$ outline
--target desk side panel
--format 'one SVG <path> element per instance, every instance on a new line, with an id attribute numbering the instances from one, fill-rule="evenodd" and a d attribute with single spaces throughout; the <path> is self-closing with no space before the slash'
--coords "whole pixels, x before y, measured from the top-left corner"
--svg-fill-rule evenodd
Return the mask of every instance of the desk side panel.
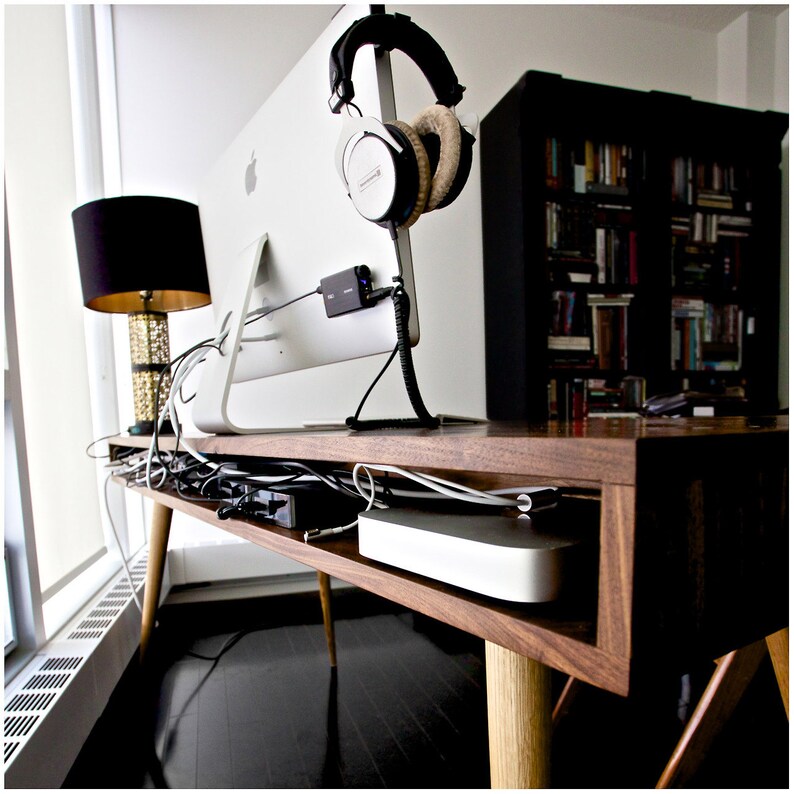
<path id="1" fill-rule="evenodd" d="M 693 659 L 713 659 L 788 625 L 788 433 L 698 439 L 697 443 L 683 439 L 640 445 L 633 618 L 634 658 L 641 662 L 656 659 L 684 668 Z"/>
<path id="2" fill-rule="evenodd" d="M 598 584 L 597 644 L 602 649 L 627 659 L 631 656 L 631 642 L 632 594 L 634 567 L 635 487 L 604 484 L 601 493 L 600 545 Z"/>

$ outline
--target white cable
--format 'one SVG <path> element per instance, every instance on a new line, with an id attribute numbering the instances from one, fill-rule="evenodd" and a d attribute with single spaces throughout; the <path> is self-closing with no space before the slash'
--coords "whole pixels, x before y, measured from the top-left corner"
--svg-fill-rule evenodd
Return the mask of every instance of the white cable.
<path id="1" fill-rule="evenodd" d="M 109 506 L 108 486 L 114 474 L 113 472 L 105 478 L 104 489 L 104 498 L 105 508 L 117 547 L 124 571 L 132 592 L 132 596 L 140 612 L 142 613 L 142 606 L 139 600 L 123 548 L 112 517 Z"/>
<path id="2" fill-rule="evenodd" d="M 428 474 L 421 474 L 395 466 L 383 464 L 356 464 L 353 471 L 354 483 L 360 494 L 365 495 L 358 481 L 358 474 L 361 468 L 367 471 L 371 468 L 379 471 L 395 473 L 413 480 L 447 497 L 474 503 L 505 507 L 514 507 L 527 510 L 527 499 L 531 508 L 531 498 L 525 489 L 519 494 L 522 498 L 511 498 L 492 492 L 482 491 Z"/>
<path id="3" fill-rule="evenodd" d="M 438 500 L 446 500 L 450 498 L 448 494 L 435 491 L 421 491 L 413 489 L 395 487 L 391 482 L 387 490 L 386 486 L 375 483 L 378 493 L 388 493 L 394 496 L 406 498 Z M 527 495 L 540 492 L 557 491 L 557 486 L 513 486 L 508 488 L 496 489 L 489 489 L 480 493 L 499 496 L 508 494 Z M 339 480 L 353 484 L 352 478 L 344 478 L 340 477 Z"/>
<path id="4" fill-rule="evenodd" d="M 173 374 L 172 383 L 166 403 L 159 415 L 157 428 L 159 433 L 164 422 L 170 414 L 174 427 L 178 431 L 178 418 L 175 405 L 175 395 L 177 395 L 182 384 L 187 377 L 203 359 L 208 348 L 215 347 L 219 348 L 228 336 L 228 330 L 222 330 L 216 337 L 190 353 L 184 355 Z M 149 488 L 154 488 L 151 478 L 151 470 L 155 455 L 155 435 L 153 435 L 149 450 L 146 481 Z M 182 439 L 180 434 L 180 444 L 192 457 L 214 468 L 216 466 L 204 456 L 200 454 Z M 164 476 L 157 487 L 162 487 L 165 481 L 165 471 Z"/>
<path id="5" fill-rule="evenodd" d="M 529 493 L 552 490 L 542 486 L 534 486 L 506 488 L 495 491 L 483 491 L 427 474 L 421 474 L 399 467 L 381 464 L 366 464 L 358 463 L 353 467 L 352 478 L 353 484 L 360 495 L 368 500 L 367 511 L 374 507 L 385 508 L 387 504 L 376 500 L 376 494 L 385 490 L 383 486 L 377 486 L 371 470 L 395 473 L 415 481 L 434 492 L 436 498 L 451 498 L 486 505 L 517 508 L 523 512 L 529 511 L 533 505 Z M 325 529 L 310 530 L 304 533 L 304 540 L 308 541 L 329 535 L 340 533 L 357 525 L 356 521 L 345 526 Z M 362 471 L 366 474 L 369 481 L 369 493 L 364 489 L 359 478 Z M 509 498 L 503 494 L 517 493 L 517 498 Z M 403 491 L 407 496 L 418 496 L 415 492 Z"/>
<path id="6" fill-rule="evenodd" d="M 330 535 L 335 534 L 339 534 L 358 525 L 358 519 L 344 526 L 322 529 L 315 529 L 304 532 L 304 541 L 306 542 Z M 354 471 L 354 482 L 361 495 L 369 501 L 365 510 L 371 510 L 376 504 L 380 507 L 386 506 L 376 502 L 375 498 L 376 492 L 375 482 L 371 472 L 367 468 L 365 470 L 369 480 L 370 488 L 370 492 L 367 496 L 359 485 L 357 480 L 358 468 L 362 465 L 358 463 Z"/>

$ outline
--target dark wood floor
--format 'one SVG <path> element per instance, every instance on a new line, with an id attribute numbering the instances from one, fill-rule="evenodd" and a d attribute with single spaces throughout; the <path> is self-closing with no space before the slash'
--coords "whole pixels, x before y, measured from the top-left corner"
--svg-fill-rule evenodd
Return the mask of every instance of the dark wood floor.
<path id="1" fill-rule="evenodd" d="M 151 675 L 144 681 L 132 663 L 65 782 L 67 788 L 486 788 L 489 784 L 482 641 L 358 591 L 334 594 L 339 667 L 335 675 L 330 671 L 317 596 L 290 596 L 255 601 L 173 606 L 161 609 Z M 681 727 L 676 714 L 681 682 L 677 679 L 641 697 L 625 699 L 585 686 L 553 737 L 553 786 L 564 788 L 652 788 Z M 706 788 L 788 788 L 788 726 L 769 664 L 764 665 L 691 786 Z M 555 692 L 561 688 L 565 678 L 555 674 Z"/>

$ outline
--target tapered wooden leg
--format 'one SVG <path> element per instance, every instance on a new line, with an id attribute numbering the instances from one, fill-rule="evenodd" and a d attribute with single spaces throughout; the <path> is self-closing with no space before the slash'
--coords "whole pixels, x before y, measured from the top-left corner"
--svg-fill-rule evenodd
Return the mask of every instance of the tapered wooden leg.
<path id="1" fill-rule="evenodd" d="M 172 509 L 155 501 L 153 508 L 149 544 L 149 549 L 142 615 L 139 661 L 143 663 L 147 653 L 155 623 L 155 618 L 160 596 L 172 516 Z"/>
<path id="2" fill-rule="evenodd" d="M 756 672 L 767 649 L 763 640 L 732 652 L 717 660 L 715 670 L 667 765 L 657 783 L 656 788 L 666 788 L 684 785 L 705 757 L 715 737 L 734 710 Z"/>
<path id="3" fill-rule="evenodd" d="M 321 571 L 317 571 L 324 626 L 330 661 L 330 666 L 334 669 L 337 665 L 335 635 L 332 612 L 330 579 L 329 575 Z"/>
<path id="4" fill-rule="evenodd" d="M 558 725 L 567 714 L 583 685 L 582 682 L 570 675 L 553 709 L 552 716 L 552 730 L 556 729 Z"/>
<path id="5" fill-rule="evenodd" d="M 789 716 L 789 671 L 788 667 L 789 651 L 788 644 L 789 640 L 787 627 L 766 638 L 766 642 L 770 655 L 787 716 Z"/>
<path id="6" fill-rule="evenodd" d="M 491 782 L 491 788 L 548 788 L 550 780 L 551 721 L 552 714 L 551 691 L 551 670 L 545 665 L 486 641 L 486 675 Z"/>

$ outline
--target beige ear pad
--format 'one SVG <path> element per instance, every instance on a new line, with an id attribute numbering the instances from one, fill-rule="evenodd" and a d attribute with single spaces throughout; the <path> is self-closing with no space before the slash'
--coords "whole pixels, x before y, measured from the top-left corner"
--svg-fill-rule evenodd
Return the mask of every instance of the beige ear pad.
<path id="1" fill-rule="evenodd" d="M 387 122 L 401 131 L 412 145 L 416 159 L 418 171 L 418 192 L 415 206 L 410 216 L 399 228 L 407 229 L 415 223 L 425 210 L 432 181 L 431 167 L 427 153 L 416 131 L 408 124 L 399 120 Z"/>
<path id="2" fill-rule="evenodd" d="M 433 105 L 418 114 L 411 124 L 418 135 L 436 134 L 440 142 L 439 162 L 433 177 L 429 197 L 424 211 L 428 212 L 436 208 L 440 202 L 444 200 L 454 181 L 459 166 L 461 151 L 461 131 L 460 124 L 456 116 L 448 107 L 441 105 Z"/>

